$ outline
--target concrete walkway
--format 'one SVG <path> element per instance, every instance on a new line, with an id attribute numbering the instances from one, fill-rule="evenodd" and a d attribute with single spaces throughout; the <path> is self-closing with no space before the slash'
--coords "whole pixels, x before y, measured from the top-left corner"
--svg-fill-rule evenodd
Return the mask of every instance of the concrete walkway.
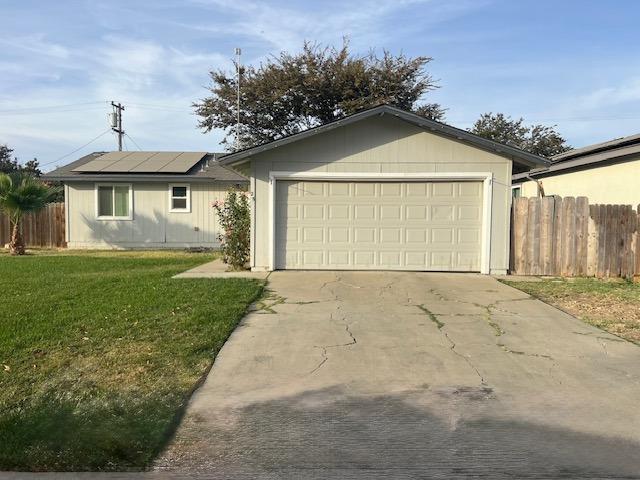
<path id="1" fill-rule="evenodd" d="M 235 271 L 228 271 L 228 265 L 222 262 L 222 260 L 216 259 L 216 260 L 200 265 L 194 268 L 176 275 L 172 278 L 180 279 L 178 278 L 249 278 L 263 280 L 267 278 L 270 272 Z"/>
<path id="2" fill-rule="evenodd" d="M 243 321 L 222 350 L 205 384 L 194 396 L 173 442 L 157 461 L 155 470 L 201 473 L 220 479 L 421 478 L 636 478 L 640 475 L 640 348 L 587 325 L 570 316 L 486 276 L 460 274 L 333 272 L 274 272 L 269 278 L 270 297 Z"/>

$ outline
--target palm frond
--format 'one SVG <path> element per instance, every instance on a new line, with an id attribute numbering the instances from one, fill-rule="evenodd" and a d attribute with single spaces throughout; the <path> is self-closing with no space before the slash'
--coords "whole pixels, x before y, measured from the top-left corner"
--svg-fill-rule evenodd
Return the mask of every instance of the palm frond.
<path id="1" fill-rule="evenodd" d="M 47 204 L 57 192 L 56 188 L 50 187 L 35 177 L 22 173 L 15 173 L 13 174 L 0 174 L 0 208 L 11 216 L 19 216 L 25 213 L 39 210 Z"/>

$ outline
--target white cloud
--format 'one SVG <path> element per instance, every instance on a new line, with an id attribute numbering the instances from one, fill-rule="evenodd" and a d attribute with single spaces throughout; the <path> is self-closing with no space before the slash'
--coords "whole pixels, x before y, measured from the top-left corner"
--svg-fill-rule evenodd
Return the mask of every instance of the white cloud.
<path id="1" fill-rule="evenodd" d="M 640 78 L 634 78 L 619 85 L 601 88 L 594 91 L 583 96 L 578 100 L 580 105 L 584 108 L 592 109 L 607 106 L 612 106 L 632 102 L 640 102 Z"/>
<path id="2" fill-rule="evenodd" d="M 31 35 L 12 37 L 8 37 L 0 38 L 0 43 L 16 49 L 38 54 L 36 55 L 50 57 L 57 59 L 65 59 L 69 57 L 70 51 L 66 47 L 52 42 L 46 38 L 45 34 L 41 33 Z"/>

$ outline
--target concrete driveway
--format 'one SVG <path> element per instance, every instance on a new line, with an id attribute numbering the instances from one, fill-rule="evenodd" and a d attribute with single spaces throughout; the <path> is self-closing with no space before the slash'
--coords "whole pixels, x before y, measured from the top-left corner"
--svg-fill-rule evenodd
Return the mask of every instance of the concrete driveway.
<path id="1" fill-rule="evenodd" d="M 611 478 L 640 478 L 640 348 L 587 325 L 487 276 L 454 274 L 354 272 L 275 272 L 269 278 L 270 298 L 248 315 L 223 348 L 203 386 L 195 393 L 172 443 L 156 463 L 156 469 L 186 472 L 206 472 L 215 478 L 319 478 Z"/>

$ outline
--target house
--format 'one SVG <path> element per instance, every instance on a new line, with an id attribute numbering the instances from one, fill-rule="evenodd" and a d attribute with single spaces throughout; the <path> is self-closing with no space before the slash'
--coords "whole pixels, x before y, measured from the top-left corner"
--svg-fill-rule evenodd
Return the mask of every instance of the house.
<path id="1" fill-rule="evenodd" d="M 544 158 L 482 138 L 465 131 L 392 107 L 383 105 L 262 145 L 220 157 L 220 164 L 231 167 L 249 178 L 253 198 L 252 217 L 251 266 L 253 270 L 294 269 L 458 271 L 504 274 L 508 270 L 511 190 L 511 175 L 549 164 Z"/>
<path id="2" fill-rule="evenodd" d="M 248 186 L 252 194 L 251 266 L 253 270 L 294 269 L 460 271 L 504 274 L 508 269 L 511 187 L 511 175 L 547 165 L 547 159 L 390 106 L 383 105 L 268 143 L 222 156 L 203 152 L 102 152 L 91 154 L 46 175 L 46 179 L 65 183 L 68 244 L 70 248 L 217 247 L 218 225 L 209 203 L 224 196 L 230 186 Z"/>
<path id="3" fill-rule="evenodd" d="M 543 195 L 557 195 L 563 197 L 586 196 L 591 204 L 630 204 L 635 206 L 640 203 L 640 189 L 637 182 L 640 177 L 640 134 L 637 134 L 569 151 L 553 157 L 551 165 L 528 172 L 514 174 L 512 179 L 515 196 L 532 197 Z"/>
<path id="4" fill-rule="evenodd" d="M 223 197 L 227 190 L 234 186 L 246 188 L 248 182 L 244 177 L 219 165 L 216 160 L 217 154 L 201 152 L 95 152 L 43 176 L 47 180 L 63 182 L 65 190 L 66 240 L 69 248 L 155 248 L 218 247 L 219 226 L 210 203 Z"/>

